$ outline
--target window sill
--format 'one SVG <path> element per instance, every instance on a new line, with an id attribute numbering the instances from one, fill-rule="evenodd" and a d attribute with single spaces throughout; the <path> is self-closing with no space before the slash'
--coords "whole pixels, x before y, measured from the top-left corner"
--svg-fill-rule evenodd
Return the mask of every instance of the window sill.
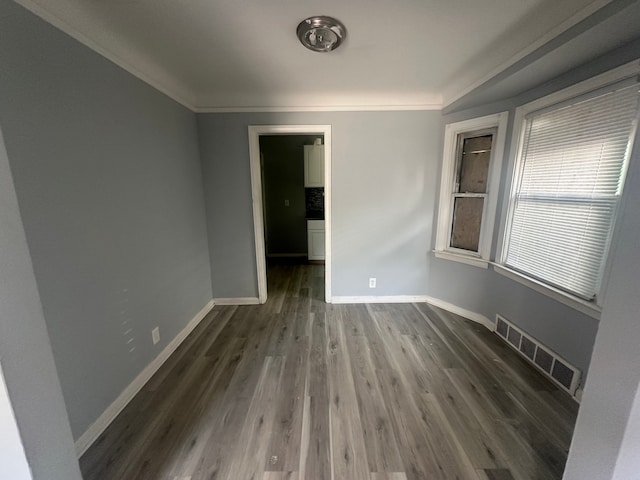
<path id="1" fill-rule="evenodd" d="M 555 300 L 595 319 L 600 321 L 601 312 L 601 308 L 595 304 L 579 298 L 558 289 L 545 284 L 543 282 L 530 278 L 523 274 L 498 264 L 492 263 L 494 271 Z"/>
<path id="2" fill-rule="evenodd" d="M 435 257 L 454 261 L 486 269 L 488 268 L 489 262 L 479 257 L 472 256 L 440 250 L 433 250 Z"/>

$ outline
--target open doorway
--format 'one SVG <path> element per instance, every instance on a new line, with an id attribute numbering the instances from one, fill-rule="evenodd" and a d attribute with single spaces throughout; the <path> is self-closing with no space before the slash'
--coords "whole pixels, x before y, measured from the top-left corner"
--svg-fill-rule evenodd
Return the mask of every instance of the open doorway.
<path id="1" fill-rule="evenodd" d="M 267 252 L 267 236 L 265 232 L 265 192 L 263 186 L 264 171 L 262 166 L 261 141 L 263 136 L 263 143 L 268 142 L 266 137 L 279 136 L 303 136 L 317 144 L 318 137 L 323 145 L 324 160 L 323 213 L 324 240 L 325 298 L 326 303 L 331 303 L 331 145 L 331 125 L 272 125 L 270 126 L 249 126 L 249 138 L 254 227 L 256 251 L 256 267 L 258 282 L 258 292 L 260 304 L 267 301 L 267 253 L 278 256 L 278 249 L 282 255 L 293 254 L 304 255 L 300 244 L 300 240 L 290 239 L 277 246 L 270 244 Z M 284 208 L 291 208 L 292 198 L 278 198 Z M 319 240 L 317 231 L 312 234 L 317 246 Z M 268 235 L 271 242 L 277 241 L 278 235 Z M 304 225 L 308 228 L 318 227 L 318 223 L 307 226 L 307 218 Z M 286 248 L 298 251 L 284 252 L 283 244 Z M 300 162 L 304 161 L 303 150 L 301 150 Z M 307 244 L 307 256 L 311 246 Z M 289 201 L 289 206 L 285 207 L 285 201 Z M 305 191 L 305 210 L 307 200 Z M 305 238 L 308 234 L 308 230 L 305 230 Z M 295 201 L 302 201 L 300 197 Z M 315 199 L 311 199 L 312 206 Z M 311 195 L 317 195 L 317 191 Z M 320 220 L 312 218 L 308 220 Z"/>

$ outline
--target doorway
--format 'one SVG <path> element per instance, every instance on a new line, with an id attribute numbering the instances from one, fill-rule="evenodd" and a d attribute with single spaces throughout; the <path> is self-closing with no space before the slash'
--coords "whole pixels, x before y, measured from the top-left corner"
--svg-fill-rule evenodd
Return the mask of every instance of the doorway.
<path id="1" fill-rule="evenodd" d="M 331 179 L 331 125 L 266 125 L 264 126 L 249 126 L 249 140 L 254 230 L 256 253 L 256 268 L 258 284 L 258 297 L 260 303 L 265 303 L 267 299 L 267 269 L 265 239 L 264 201 L 262 180 L 263 176 L 260 147 L 260 137 L 270 135 L 315 135 L 324 137 L 324 221 L 325 233 L 324 237 L 325 251 L 325 302 L 331 303 Z"/>

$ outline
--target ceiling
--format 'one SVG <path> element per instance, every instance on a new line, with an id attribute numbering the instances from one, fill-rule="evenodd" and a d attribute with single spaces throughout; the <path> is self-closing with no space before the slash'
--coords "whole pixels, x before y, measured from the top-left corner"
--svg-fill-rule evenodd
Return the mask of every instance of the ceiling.
<path id="1" fill-rule="evenodd" d="M 305 109 L 323 110 L 399 108 L 406 109 L 438 109 L 450 104 L 585 20 L 611 3 L 634 3 L 623 0 L 326 0 L 321 4 L 296 0 L 15 0 L 20 4 L 173 98 L 196 111 L 288 110 Z M 347 37 L 341 48 L 329 53 L 317 53 L 306 49 L 297 41 L 296 28 L 300 20 L 313 15 L 331 15 L 346 25 Z"/>

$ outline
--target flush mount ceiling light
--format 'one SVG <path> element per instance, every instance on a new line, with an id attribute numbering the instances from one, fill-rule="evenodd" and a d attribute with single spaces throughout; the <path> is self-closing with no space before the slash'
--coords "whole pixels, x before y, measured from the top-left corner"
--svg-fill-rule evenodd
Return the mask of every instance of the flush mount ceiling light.
<path id="1" fill-rule="evenodd" d="M 297 36 L 301 43 L 307 48 L 313 51 L 320 52 L 328 52 L 337 48 L 345 38 L 346 34 L 346 30 L 343 24 L 334 18 L 326 16 L 314 16 L 304 20 L 297 26 Z"/>

